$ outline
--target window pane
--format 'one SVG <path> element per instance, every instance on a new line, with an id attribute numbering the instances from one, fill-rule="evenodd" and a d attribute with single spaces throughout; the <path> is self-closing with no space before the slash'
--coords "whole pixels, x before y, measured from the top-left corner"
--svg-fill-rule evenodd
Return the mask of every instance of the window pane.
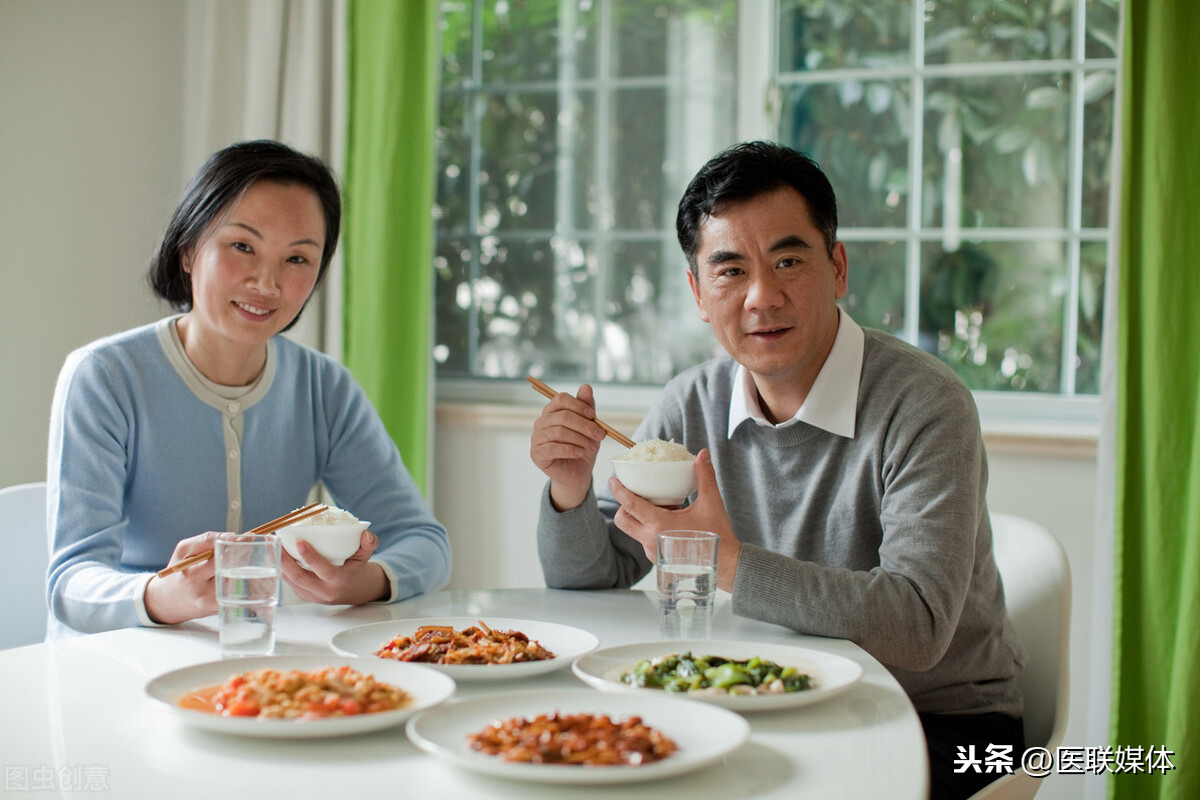
<path id="1" fill-rule="evenodd" d="M 911 102 L 905 82 L 844 81 L 834 84 L 795 85 L 785 89 L 780 124 L 780 139 L 813 157 L 828 176 L 838 196 L 839 225 L 844 226 L 901 227 L 906 223 L 908 127 L 910 123 Z"/>
<path id="2" fill-rule="evenodd" d="M 1069 78 L 1058 74 L 927 80 L 924 132 L 923 219 L 926 225 L 954 227 L 1062 227 L 1066 221 L 1069 102 Z"/>
<path id="3" fill-rule="evenodd" d="M 1119 0 L 1086 0 L 1086 50 L 1085 54 L 1087 58 L 1115 58 L 1118 53 Z"/>
<path id="4" fill-rule="evenodd" d="M 585 378 L 592 376 L 595 350 L 594 257 L 581 243 L 569 240 L 555 245 L 540 239 L 502 239 L 487 236 L 481 242 L 480 275 L 472 287 L 472 300 L 477 310 L 479 345 L 471 371 L 484 377 L 521 378 L 537 364 L 540 374 Z"/>
<path id="5" fill-rule="evenodd" d="M 483 3 L 482 79 L 484 83 L 504 82 L 555 81 L 559 74 L 561 44 L 569 54 L 569 61 L 578 76 L 585 77 L 594 73 L 594 24 L 595 4 L 586 0 L 521 0 Z M 567 13 L 560 21 L 560 8 Z"/>
<path id="6" fill-rule="evenodd" d="M 671 62 L 681 55 L 698 52 L 706 59 L 721 59 L 723 54 L 736 52 L 736 4 L 723 0 L 677 0 L 649 3 L 644 0 L 613 0 L 614 35 L 613 74 L 620 76 L 661 76 L 672 72 Z"/>
<path id="7" fill-rule="evenodd" d="M 437 198 L 434 208 L 434 216 L 439 228 L 448 228 L 462 232 L 466 230 L 470 220 L 470 188 L 472 183 L 470 150 L 471 136 L 467 107 L 468 95 L 443 93 L 439 107 L 439 117 L 435 135 L 438 164 L 438 171 L 436 176 Z"/>
<path id="8" fill-rule="evenodd" d="M 434 260 L 435 278 L 435 318 L 434 357 L 440 375 L 468 375 L 470 371 L 470 342 L 474 333 L 470 274 L 473 258 L 469 243 L 461 239 L 446 239 L 438 242 Z"/>
<path id="9" fill-rule="evenodd" d="M 1072 23 L 1072 4 L 1068 2 L 1047 2 L 1043 0 L 928 0 L 925 4 L 925 50 L 927 63 L 933 64 L 1062 59 L 1070 56 Z"/>
<path id="10" fill-rule="evenodd" d="M 1107 245 L 1103 242 L 1082 242 L 1080 253 L 1080 275 L 1075 389 L 1077 394 L 1100 394 L 1101 346 L 1107 253 Z"/>
<path id="11" fill-rule="evenodd" d="M 439 22 L 441 34 L 441 84 L 443 88 L 456 86 L 471 78 L 473 63 L 472 49 L 473 39 L 473 24 L 471 4 L 468 0 L 442 0 Z"/>
<path id="12" fill-rule="evenodd" d="M 700 320 L 686 276 L 686 262 L 674 239 L 654 241 L 620 241 L 612 243 L 608 273 L 611 277 L 605 321 L 601 330 L 597 380 L 655 384 L 664 383 L 680 370 L 711 357 L 719 348 L 709 326 Z"/>
<path id="13" fill-rule="evenodd" d="M 963 243 L 952 251 L 935 242 L 923 244 L 920 310 L 920 343 L 951 365 L 963 380 L 975 390 L 1017 390 L 1052 393 L 1061 391 L 1064 292 L 1067 280 L 1065 245 L 1059 241 Z"/>
<path id="14" fill-rule="evenodd" d="M 1119 0 L 778 0 L 774 3 L 687 0 L 443 0 L 441 88 L 437 140 L 436 350 L 439 376 L 519 378 L 529 370 L 552 379 L 657 385 L 718 350 L 710 328 L 698 319 L 673 231 L 677 200 L 697 167 L 743 135 L 776 138 L 810 154 L 825 170 L 838 193 L 840 230 L 850 259 L 848 293 L 840 302 L 860 324 L 905 336 L 915 329 L 921 345 L 951 363 L 972 389 L 1063 393 L 1065 367 L 1072 367 L 1074 393 L 1096 393 L 1110 183 Z M 761 94 L 772 103 L 752 135 L 758 93 L 739 72 L 738 31 L 763 30 L 762 49 L 778 53 Z M 1082 152 L 1071 152 L 1075 91 L 1083 98 Z M 1083 19 L 1086 62 L 1072 62 L 1075 20 Z M 1067 285 L 1078 247 L 1079 286 Z M 1068 337 L 1063 327 L 1077 317 L 1079 327 Z"/>
<path id="15" fill-rule="evenodd" d="M 611 209 L 604 208 L 603 187 L 597 186 L 596 165 L 596 149 L 603 134 L 597 130 L 596 114 L 597 94 L 594 90 L 578 90 L 570 97 L 570 113 L 561 115 L 559 133 L 551 156 L 555 160 L 556 180 L 564 193 L 556 210 L 555 223 L 558 229 L 585 231 L 599 228 L 611 223 Z"/>
<path id="16" fill-rule="evenodd" d="M 609 183 L 621 201 L 613 203 L 612 215 L 617 228 L 639 230 L 659 230 L 674 224 L 672 199 L 666 196 L 663 167 L 667 149 L 665 138 L 668 132 L 666 92 L 661 89 L 624 91 L 617 94 L 613 128 L 609 133 L 613 144 L 613 173 Z"/>
<path id="17" fill-rule="evenodd" d="M 1115 73 L 1110 71 L 1088 73 L 1084 80 L 1084 137 L 1083 146 L 1081 223 L 1083 227 L 1106 228 L 1108 224 L 1112 159 Z"/>
<path id="18" fill-rule="evenodd" d="M 859 325 L 878 329 L 893 333 L 900 333 L 904 326 L 906 248 L 904 242 L 845 242 L 849 264 L 847 293 L 840 303 Z"/>
<path id="19" fill-rule="evenodd" d="M 485 230 L 526 229 L 553 229 L 555 217 L 556 185 L 555 155 L 558 132 L 557 122 L 558 112 L 557 96 L 549 93 L 509 93 L 485 97 L 486 107 L 481 123 L 480 138 L 481 165 L 477 178 L 480 205 L 478 225 Z"/>
<path id="20" fill-rule="evenodd" d="M 912 11 L 909 3 L 892 0 L 858 0 L 854 2 L 815 3 L 810 0 L 779 0 L 779 72 L 784 73 L 850 67 L 900 66 L 909 62 Z"/>

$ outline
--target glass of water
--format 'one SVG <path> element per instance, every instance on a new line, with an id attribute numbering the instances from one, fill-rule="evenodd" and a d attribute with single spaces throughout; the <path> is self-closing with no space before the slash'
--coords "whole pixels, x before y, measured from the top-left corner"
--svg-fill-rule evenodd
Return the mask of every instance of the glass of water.
<path id="1" fill-rule="evenodd" d="M 216 594 L 219 607 L 219 637 L 222 658 L 272 654 L 275 643 L 275 613 L 279 600 L 281 570 L 280 541 L 273 535 L 222 533 L 215 542 Z"/>
<path id="2" fill-rule="evenodd" d="M 666 638 L 693 639 L 710 638 L 716 587 L 716 572 L 719 538 L 717 534 L 703 531 L 678 530 L 661 532 L 657 537 L 657 557 L 656 562 L 660 617 L 660 634 Z"/>

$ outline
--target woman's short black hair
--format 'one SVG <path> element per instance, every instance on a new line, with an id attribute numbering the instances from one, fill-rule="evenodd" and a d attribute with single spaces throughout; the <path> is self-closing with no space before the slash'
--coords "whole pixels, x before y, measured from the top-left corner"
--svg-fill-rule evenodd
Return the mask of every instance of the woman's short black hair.
<path id="1" fill-rule="evenodd" d="M 320 284 L 336 248 L 340 230 L 341 208 L 340 190 L 331 170 L 319 159 L 299 152 L 277 141 L 257 140 L 233 144 L 213 154 L 195 173 L 188 185 L 149 264 L 148 279 L 153 291 L 178 311 L 190 311 L 193 301 L 190 275 L 184 270 L 183 260 L 198 244 L 209 227 L 253 184 L 261 180 L 300 185 L 311 189 L 319 198 L 326 224 L 325 239 L 316 285 Z M 286 328 L 291 328 L 299 318 L 298 314 Z"/>
<path id="2" fill-rule="evenodd" d="M 784 145 L 766 141 L 752 141 L 731 146 L 709 160 L 690 182 L 680 201 L 676 220 L 677 236 L 693 274 L 697 274 L 696 255 L 700 245 L 700 229 L 706 218 L 718 213 L 729 204 L 750 199 L 786 186 L 793 188 L 804 198 L 813 222 L 822 235 L 827 251 L 831 256 L 836 241 L 837 223 L 836 197 L 827 177 L 810 157 Z"/>

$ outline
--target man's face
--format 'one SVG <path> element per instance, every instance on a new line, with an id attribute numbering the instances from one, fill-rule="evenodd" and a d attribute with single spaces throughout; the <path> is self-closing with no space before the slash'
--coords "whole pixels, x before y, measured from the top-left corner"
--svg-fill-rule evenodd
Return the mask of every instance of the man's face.
<path id="1" fill-rule="evenodd" d="M 764 381 L 780 389 L 795 386 L 807 394 L 830 350 L 837 333 L 837 300 L 847 292 L 847 260 L 843 243 L 837 242 L 831 257 L 801 195 L 789 186 L 726 207 L 701 223 L 699 248 L 696 255 L 697 275 L 688 274 L 701 319 L 710 323 L 721 345 L 753 375 L 761 390 Z"/>

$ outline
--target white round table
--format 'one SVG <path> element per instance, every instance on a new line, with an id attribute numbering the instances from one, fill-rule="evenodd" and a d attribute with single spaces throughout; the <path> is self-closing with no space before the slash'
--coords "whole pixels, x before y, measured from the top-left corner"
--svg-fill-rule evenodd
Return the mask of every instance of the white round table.
<path id="1" fill-rule="evenodd" d="M 761 641 L 823 650 L 853 659 L 864 667 L 864 679 L 837 696 L 806 707 L 749 714 L 751 740 L 723 760 L 699 771 L 658 781 L 610 786 L 568 786 L 511 781 L 460 771 L 414 747 L 401 727 L 340 739 L 270 740 L 223 736 L 190 728 L 152 703 L 143 692 L 147 680 L 162 672 L 219 658 L 214 618 L 168 628 L 121 630 L 0 652 L 0 680 L 7 689 L 0 732 L 5 791 L 38 797 L 79 796 L 201 798 L 205 800 L 337 798 L 589 798 L 723 800 L 738 798 L 878 798 L 924 800 L 928 791 L 928 769 L 922 730 L 915 710 L 893 677 L 875 660 L 851 642 L 798 635 L 783 628 L 733 616 L 722 593 L 713 626 L 713 639 Z M 277 654 L 324 652 L 332 635 L 352 626 L 399 618 L 462 616 L 531 619 L 566 624 L 592 631 L 604 647 L 658 640 L 655 593 L 631 590 L 583 591 L 510 589 L 439 592 L 395 604 L 349 608 L 303 604 L 278 610 Z M 586 687 L 568 668 L 515 681 L 459 682 L 456 698 L 496 691 Z"/>

